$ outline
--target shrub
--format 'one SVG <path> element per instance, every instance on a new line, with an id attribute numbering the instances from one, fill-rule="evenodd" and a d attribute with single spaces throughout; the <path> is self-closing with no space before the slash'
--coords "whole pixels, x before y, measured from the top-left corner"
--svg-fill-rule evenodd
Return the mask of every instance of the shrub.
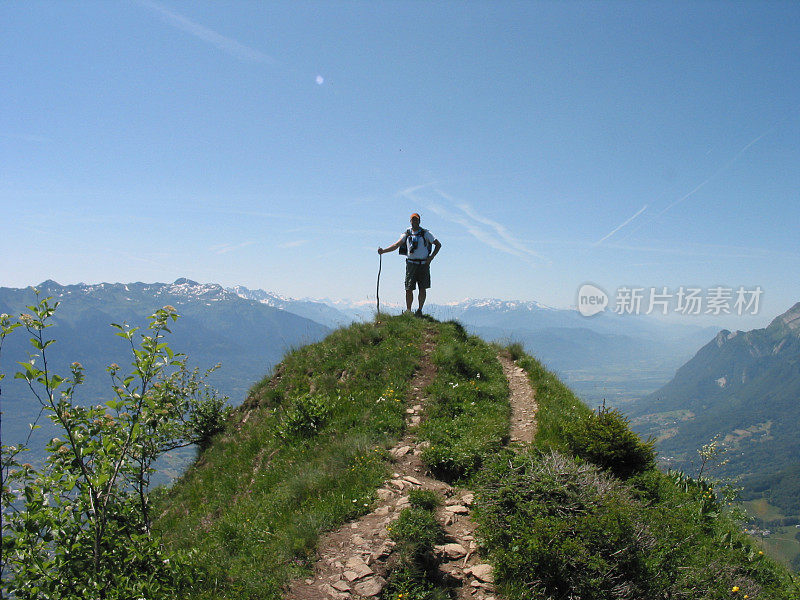
<path id="1" fill-rule="evenodd" d="M 763 555 L 748 536 L 742 534 L 740 522 L 717 500 L 706 482 L 651 469 L 623 483 L 606 471 L 554 452 L 546 453 L 534 451 L 519 455 L 504 451 L 488 464 L 481 473 L 474 516 L 479 524 L 478 533 L 490 554 L 503 595 L 510 600 L 570 598 L 616 600 L 635 598 L 730 598 L 733 587 L 739 589 L 739 597 L 797 600 L 797 590 L 793 591 L 789 574 Z"/>
<path id="2" fill-rule="evenodd" d="M 609 600 L 619 598 L 649 597 L 649 576 L 644 558 L 653 538 L 637 517 L 635 505 L 627 498 L 621 485 L 592 465 L 582 464 L 558 453 L 515 455 L 507 453 L 493 461 L 483 473 L 476 515 L 479 525 L 478 533 L 492 552 L 496 578 L 511 598 L 580 598 L 584 600 Z"/>
<path id="3" fill-rule="evenodd" d="M 642 441 L 640 437 L 630 429 L 628 419 L 617 410 L 601 407 L 597 414 L 593 413 L 568 425 L 565 432 L 565 440 L 570 451 L 577 456 L 611 472 L 615 475 L 624 479 L 638 473 L 654 468 L 655 464 L 654 440 Z"/>
<path id="4" fill-rule="evenodd" d="M 431 510 L 412 506 L 403 510 L 398 518 L 390 527 L 390 538 L 395 541 L 400 564 L 405 567 L 420 568 L 426 572 L 435 569 L 437 563 L 434 553 L 434 545 L 442 541 L 442 530 Z"/>
<path id="5" fill-rule="evenodd" d="M 294 400 L 284 414 L 280 434 L 284 439 L 295 438 L 307 438 L 316 435 L 324 426 L 327 420 L 329 410 L 324 398 L 307 394 Z"/>

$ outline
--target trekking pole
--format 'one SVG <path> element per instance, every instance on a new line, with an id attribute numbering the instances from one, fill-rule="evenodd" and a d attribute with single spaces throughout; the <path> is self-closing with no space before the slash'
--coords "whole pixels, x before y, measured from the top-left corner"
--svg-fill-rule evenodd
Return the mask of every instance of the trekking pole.
<path id="1" fill-rule="evenodd" d="M 377 288 L 376 292 L 377 300 L 377 315 L 379 318 L 380 312 L 380 305 L 379 292 L 380 278 L 382 266 L 382 254 L 379 254 L 379 268 L 377 280 Z"/>

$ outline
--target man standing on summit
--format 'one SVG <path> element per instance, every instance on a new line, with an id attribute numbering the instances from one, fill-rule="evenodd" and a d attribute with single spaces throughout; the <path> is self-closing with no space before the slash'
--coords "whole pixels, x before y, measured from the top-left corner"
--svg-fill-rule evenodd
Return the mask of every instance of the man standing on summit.
<path id="1" fill-rule="evenodd" d="M 426 291 L 430 286 L 430 263 L 439 251 L 442 244 L 428 231 L 420 227 L 420 214 L 413 213 L 410 218 L 411 228 L 406 230 L 397 242 L 386 248 L 378 248 L 378 254 L 389 253 L 400 247 L 400 253 L 406 255 L 406 270 L 405 283 L 407 311 L 411 311 L 413 300 L 413 291 L 418 284 L 418 297 L 419 307 L 415 314 L 421 315 L 426 296 Z"/>

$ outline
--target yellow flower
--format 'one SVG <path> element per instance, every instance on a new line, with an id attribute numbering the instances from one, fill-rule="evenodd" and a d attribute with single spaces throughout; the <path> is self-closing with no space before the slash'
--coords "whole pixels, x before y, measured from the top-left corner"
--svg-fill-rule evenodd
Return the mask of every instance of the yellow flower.
<path id="1" fill-rule="evenodd" d="M 733 586 L 731 590 L 734 594 L 735 593 L 739 592 L 740 589 L 739 586 Z"/>

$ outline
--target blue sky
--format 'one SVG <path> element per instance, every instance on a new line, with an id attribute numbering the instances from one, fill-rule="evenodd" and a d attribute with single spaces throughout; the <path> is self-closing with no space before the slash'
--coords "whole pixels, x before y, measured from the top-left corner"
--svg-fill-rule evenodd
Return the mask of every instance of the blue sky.
<path id="1" fill-rule="evenodd" d="M 178 277 L 271 290 L 291 296 L 374 299 L 379 247 L 395 242 L 414 210 L 444 245 L 434 264 L 430 301 L 445 302 L 474 297 L 533 300 L 560 307 L 575 305 L 578 287 L 590 281 L 612 295 L 621 287 L 763 288 L 758 318 L 727 316 L 726 327 L 761 326 L 800 299 L 800 5 L 795 2 L 590 2 L 186 2 L 142 0 L 127 2 L 7 2 L 0 4 L 0 207 L 5 225 L 0 241 L 0 285 L 22 287 L 50 278 L 63 283 L 111 281 L 170 281 Z M 381 292 L 383 302 L 402 300 L 402 262 L 398 255 L 384 255 Z"/>

